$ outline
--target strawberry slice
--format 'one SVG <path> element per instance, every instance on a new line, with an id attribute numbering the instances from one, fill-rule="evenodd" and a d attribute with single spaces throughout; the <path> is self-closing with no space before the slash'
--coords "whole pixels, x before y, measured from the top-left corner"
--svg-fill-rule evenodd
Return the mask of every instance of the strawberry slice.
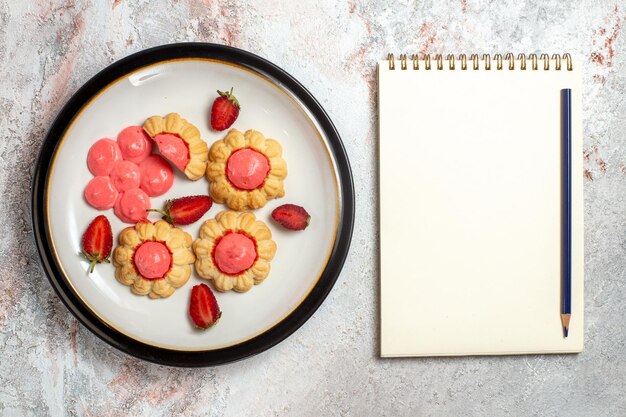
<path id="1" fill-rule="evenodd" d="M 285 228 L 296 231 L 305 229 L 310 224 L 311 217 L 307 211 L 303 207 L 291 204 L 285 204 L 275 209 L 272 213 L 272 218 Z"/>
<path id="2" fill-rule="evenodd" d="M 175 225 L 188 225 L 193 223 L 200 219 L 211 207 L 213 202 L 211 197 L 207 196 L 188 196 L 166 201 L 163 210 L 155 209 L 147 210 L 151 212 L 157 212 L 163 215 L 163 219 Z"/>
<path id="3" fill-rule="evenodd" d="M 110 262 L 109 258 L 112 250 L 113 240 L 111 225 L 107 217 L 103 215 L 99 215 L 90 223 L 82 238 L 82 254 L 90 263 L 89 273 L 93 273 L 96 263 L 106 263 Z"/>
<path id="4" fill-rule="evenodd" d="M 222 314 L 214 294 L 210 288 L 205 284 L 199 284 L 192 288 L 189 311 L 190 316 L 198 329 L 206 329 L 216 324 Z"/>
<path id="5" fill-rule="evenodd" d="M 224 92 L 217 90 L 218 96 L 213 103 L 211 114 L 211 126 L 214 130 L 221 131 L 227 129 L 234 123 L 238 116 L 240 111 L 240 105 L 236 97 L 232 94 L 233 88 L 230 89 L 232 90 Z"/>

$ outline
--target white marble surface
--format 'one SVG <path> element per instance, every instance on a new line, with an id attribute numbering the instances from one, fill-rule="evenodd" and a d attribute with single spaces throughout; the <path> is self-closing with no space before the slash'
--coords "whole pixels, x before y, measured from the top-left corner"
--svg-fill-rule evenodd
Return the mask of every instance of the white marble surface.
<path id="1" fill-rule="evenodd" d="M 626 328 L 623 317 L 626 310 L 626 138 L 626 44 L 623 24 L 626 17 L 626 2 L 588 1 L 573 2 L 549 1 L 312 1 L 108 0 L 0 1 L 0 110 L 0 216 L 0 416 L 173 416 L 302 416 L 443 416 L 447 415 L 626 416 Z M 266 57 L 297 77 L 321 102 L 334 121 L 346 145 L 356 180 L 357 208 L 354 242 L 346 266 L 328 300 L 300 330 L 278 346 L 253 358 L 225 366 L 203 369 L 174 369 L 142 362 L 114 350 L 79 325 L 57 298 L 39 266 L 29 218 L 31 174 L 39 146 L 59 107 L 88 79 L 111 62 L 144 48 L 177 41 L 212 41 L 237 46 Z M 579 355 L 385 360 L 378 359 L 376 186 L 376 115 L 375 62 L 389 52 L 569 52 L 578 54 L 585 63 L 584 80 L 585 206 L 586 338 L 585 351 Z"/>

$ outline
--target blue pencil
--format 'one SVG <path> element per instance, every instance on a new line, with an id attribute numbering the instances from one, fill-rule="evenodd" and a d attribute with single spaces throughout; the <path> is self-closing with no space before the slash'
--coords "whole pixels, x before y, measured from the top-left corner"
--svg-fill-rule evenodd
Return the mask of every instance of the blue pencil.
<path id="1" fill-rule="evenodd" d="M 571 185 L 572 171 L 572 139 L 571 106 L 571 89 L 561 89 L 561 135 L 562 157 L 562 250 L 561 277 L 561 318 L 564 337 L 568 336 L 571 313 L 571 276 L 572 262 L 571 258 L 572 238 L 572 189 Z"/>

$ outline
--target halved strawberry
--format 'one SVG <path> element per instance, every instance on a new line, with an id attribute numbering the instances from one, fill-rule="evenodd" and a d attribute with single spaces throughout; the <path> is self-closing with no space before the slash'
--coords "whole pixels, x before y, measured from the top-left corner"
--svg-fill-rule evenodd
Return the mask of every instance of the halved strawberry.
<path id="1" fill-rule="evenodd" d="M 90 223 L 82 238 L 82 254 L 90 263 L 89 273 L 93 272 L 97 263 L 108 263 L 112 248 L 113 240 L 111 225 L 107 217 L 103 215 L 99 215 Z"/>
<path id="2" fill-rule="evenodd" d="M 188 225 L 193 223 L 200 219 L 211 207 L 213 202 L 211 197 L 207 196 L 188 196 L 166 201 L 163 210 L 155 209 L 147 210 L 153 212 L 157 212 L 163 215 L 163 219 L 173 224 L 180 225 Z"/>
<path id="3" fill-rule="evenodd" d="M 214 130 L 221 131 L 230 127 L 238 117 L 240 109 L 240 105 L 236 97 L 232 94 L 233 88 L 230 89 L 232 90 L 224 92 L 217 90 L 219 97 L 214 100 L 211 112 L 211 126 Z"/>
<path id="4" fill-rule="evenodd" d="M 303 207 L 291 204 L 285 204 L 275 209 L 272 213 L 272 218 L 285 228 L 292 230 L 303 230 L 310 224 L 311 217 L 307 211 Z"/>
<path id="5" fill-rule="evenodd" d="M 198 329 L 206 329 L 216 324 L 222 314 L 214 294 L 210 288 L 205 284 L 199 284 L 192 288 L 189 311 L 190 316 Z"/>

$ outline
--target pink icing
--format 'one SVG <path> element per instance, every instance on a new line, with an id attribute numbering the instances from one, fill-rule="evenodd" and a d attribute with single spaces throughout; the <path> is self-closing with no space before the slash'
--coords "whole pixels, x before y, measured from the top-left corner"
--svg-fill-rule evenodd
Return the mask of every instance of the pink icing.
<path id="1" fill-rule="evenodd" d="M 265 155 L 257 151 L 250 148 L 245 148 L 233 152 L 228 159 L 226 169 L 226 174 L 229 181 L 237 188 L 244 190 L 252 190 L 261 186 L 264 182 L 270 169 L 269 161 Z"/>
<path id="2" fill-rule="evenodd" d="M 233 275 L 237 275 L 243 272 L 252 266 L 256 260 L 257 256 L 256 246 L 253 240 L 241 233 L 229 233 L 220 238 L 214 249 L 213 256 L 219 270 L 227 274 Z"/>
<path id="3" fill-rule="evenodd" d="M 164 133 L 155 136 L 153 139 L 156 143 L 160 153 L 182 171 L 184 171 L 189 161 L 189 150 L 187 144 L 177 135 L 168 133 Z"/>
<path id="4" fill-rule="evenodd" d="M 135 223 L 147 217 L 147 209 L 149 209 L 151 204 L 149 196 L 142 190 L 138 188 L 134 188 L 128 190 L 121 194 L 121 196 L 115 204 L 114 211 L 117 216 L 124 222 L 129 223 Z"/>
<path id="5" fill-rule="evenodd" d="M 135 252 L 133 256 L 133 261 L 138 273 L 143 277 L 150 280 L 163 278 L 170 268 L 172 259 L 170 252 L 164 244 L 160 242 L 149 241 L 140 245 Z"/>
<path id="6" fill-rule="evenodd" d="M 116 215 L 124 222 L 135 223 L 147 217 L 146 210 L 150 208 L 150 196 L 160 196 L 172 187 L 174 179 L 173 170 L 169 163 L 159 155 L 153 154 L 153 142 L 141 126 L 129 126 L 120 132 L 116 141 L 107 138 L 101 139 L 92 145 L 88 153 L 87 160 L 88 168 L 95 176 L 84 189 L 84 197 L 90 205 L 99 210 L 105 210 L 113 207 Z M 171 159 L 176 166 L 184 170 L 189 160 L 189 150 L 182 139 L 172 134 L 157 135 L 155 141 L 167 157 Z"/>
<path id="7" fill-rule="evenodd" d="M 116 162 L 122 159 L 121 151 L 117 143 L 111 139 L 105 138 L 99 140 L 92 145 L 88 153 L 87 162 L 89 171 L 96 176 L 101 176 L 108 175 L 113 168 Z"/>
<path id="8" fill-rule="evenodd" d="M 158 155 L 149 155 L 139 166 L 141 176 L 140 187 L 150 196 L 158 196 L 163 194 L 171 188 L 174 179 L 173 175 L 173 171 L 171 167 L 165 159 Z"/>
<path id="9" fill-rule="evenodd" d="M 138 188 L 140 184 L 140 171 L 137 165 L 129 161 L 119 161 L 114 166 L 110 174 L 110 177 L 116 189 L 121 192 L 134 188 Z"/>
<path id="10" fill-rule="evenodd" d="M 116 190 L 108 176 L 96 176 L 87 185 L 84 192 L 84 196 L 87 202 L 93 207 L 99 210 L 103 210 L 108 209 L 114 206 L 119 192 Z"/>
<path id="11" fill-rule="evenodd" d="M 148 134 L 139 126 L 130 126 L 120 132 L 117 138 L 117 142 L 121 151 L 122 157 L 126 160 L 138 164 L 151 154 L 152 150 L 152 143 Z"/>

